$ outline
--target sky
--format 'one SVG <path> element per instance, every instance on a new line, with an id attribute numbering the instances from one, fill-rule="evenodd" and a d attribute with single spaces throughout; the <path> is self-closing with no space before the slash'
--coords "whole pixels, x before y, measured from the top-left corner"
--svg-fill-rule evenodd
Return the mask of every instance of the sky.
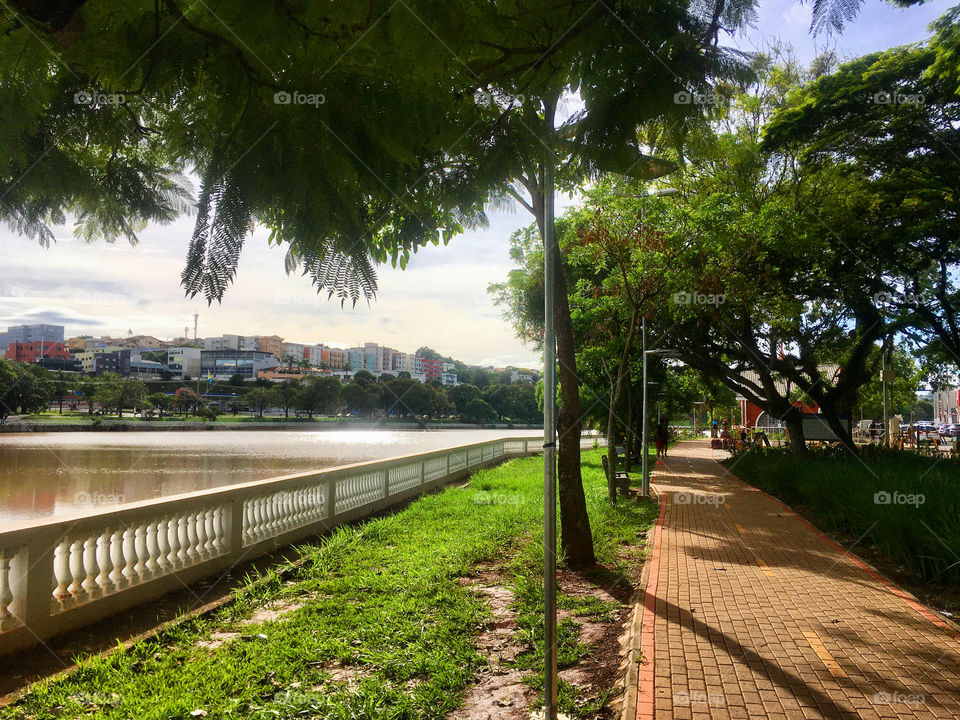
<path id="1" fill-rule="evenodd" d="M 315 293 L 307 277 L 285 275 L 282 249 L 267 247 L 267 232 L 259 228 L 246 240 L 236 279 L 220 304 L 185 297 L 179 281 L 193 225 L 189 216 L 167 226 L 151 225 L 140 234 L 141 243 L 133 248 L 125 242 L 88 244 L 73 237 L 71 225 L 53 228 L 57 241 L 49 250 L 5 227 L 0 227 L 0 328 L 21 323 L 64 324 L 67 336 L 146 334 L 169 340 L 183 335 L 185 326 L 193 327 L 193 312 L 199 312 L 199 335 L 280 335 L 288 341 L 346 346 L 375 341 L 409 353 L 424 345 L 465 362 L 479 365 L 540 367 L 539 353 L 521 343 L 486 291 L 490 283 L 502 282 L 513 267 L 508 255 L 510 234 L 533 219 L 519 206 L 515 212 L 490 212 L 490 227 L 455 238 L 448 246 L 423 248 L 403 271 L 380 267 L 378 298 L 369 305 L 361 300 L 354 309 Z M 800 61 L 807 62 L 824 49 L 832 49 L 843 59 L 927 38 L 927 26 L 952 5 L 940 0 L 904 10 L 870 0 L 840 36 L 810 37 L 810 6 L 789 0 L 760 1 L 755 27 L 726 42 L 747 51 L 762 49 L 772 38 L 791 45 Z M 574 200 L 558 196 L 558 214 Z"/>

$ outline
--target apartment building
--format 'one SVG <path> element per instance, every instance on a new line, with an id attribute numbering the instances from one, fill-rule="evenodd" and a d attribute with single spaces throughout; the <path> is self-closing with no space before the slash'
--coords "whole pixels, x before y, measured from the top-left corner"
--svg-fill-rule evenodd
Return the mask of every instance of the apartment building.
<path id="1" fill-rule="evenodd" d="M 281 359 L 283 354 L 283 338 L 275 335 L 269 336 L 256 336 L 256 350 L 263 352 L 269 352 L 277 359 Z"/>
<path id="2" fill-rule="evenodd" d="M 343 369 L 347 362 L 347 351 L 342 349 L 321 346 L 321 361 L 325 363 L 332 369 Z"/>
<path id="3" fill-rule="evenodd" d="M 219 337 L 205 338 L 203 342 L 203 349 L 211 351 L 231 350 L 238 351 L 258 351 L 258 338 L 255 336 L 245 336 L 230 334 L 225 334 Z"/>

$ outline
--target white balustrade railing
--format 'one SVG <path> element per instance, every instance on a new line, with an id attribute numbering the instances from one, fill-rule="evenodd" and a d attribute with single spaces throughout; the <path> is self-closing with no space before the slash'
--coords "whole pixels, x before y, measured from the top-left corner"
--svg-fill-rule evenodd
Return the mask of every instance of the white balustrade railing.
<path id="1" fill-rule="evenodd" d="M 338 467 L 124 505 L 104 512 L 62 517 L 0 529 L 0 654 L 33 645 L 45 638 L 109 616 L 303 538 L 317 534 L 463 476 L 498 459 L 541 452 L 541 439 L 510 438 L 410 456 Z"/>

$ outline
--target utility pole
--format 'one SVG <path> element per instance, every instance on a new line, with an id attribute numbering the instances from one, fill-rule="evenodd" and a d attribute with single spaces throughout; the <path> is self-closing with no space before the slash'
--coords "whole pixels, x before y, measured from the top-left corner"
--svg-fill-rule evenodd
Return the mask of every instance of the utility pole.
<path id="1" fill-rule="evenodd" d="M 642 401 L 642 415 L 641 419 L 642 427 L 641 458 L 642 480 L 641 491 L 642 497 L 649 497 L 650 491 L 649 485 L 648 452 L 648 401 L 647 372 L 648 356 L 646 345 L 646 325 L 645 316 L 642 316 L 642 382 L 643 386 Z"/>
<path id="2" fill-rule="evenodd" d="M 196 342 L 198 335 L 198 322 L 199 314 L 197 310 L 193 315 L 194 319 L 194 339 Z"/>
<path id="3" fill-rule="evenodd" d="M 554 108 L 545 103 L 546 151 L 543 172 L 544 222 L 544 308 L 545 312 L 544 333 L 544 572 L 544 720 L 557 720 L 557 689 L 558 679 L 556 637 L 556 471 L 556 428 L 555 415 L 556 395 L 555 384 L 556 342 L 554 304 L 555 294 L 555 277 L 558 250 L 554 224 L 554 152 L 550 143 L 553 134 Z"/>
<path id="4" fill-rule="evenodd" d="M 881 362 L 882 363 L 881 370 L 883 413 L 883 429 L 884 445 L 888 447 L 890 443 L 889 433 L 888 410 L 887 385 L 886 353 L 882 351 Z"/>

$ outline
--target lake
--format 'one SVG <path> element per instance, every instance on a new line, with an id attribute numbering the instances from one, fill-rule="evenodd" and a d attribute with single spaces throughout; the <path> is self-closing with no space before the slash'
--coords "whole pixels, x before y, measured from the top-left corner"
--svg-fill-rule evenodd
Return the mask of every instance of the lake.
<path id="1" fill-rule="evenodd" d="M 543 437 L 537 430 L 254 430 L 228 431 L 63 432 L 0 435 L 0 529 L 9 524 L 55 515 L 73 513 L 334 466 L 436 450 L 505 437 Z"/>

